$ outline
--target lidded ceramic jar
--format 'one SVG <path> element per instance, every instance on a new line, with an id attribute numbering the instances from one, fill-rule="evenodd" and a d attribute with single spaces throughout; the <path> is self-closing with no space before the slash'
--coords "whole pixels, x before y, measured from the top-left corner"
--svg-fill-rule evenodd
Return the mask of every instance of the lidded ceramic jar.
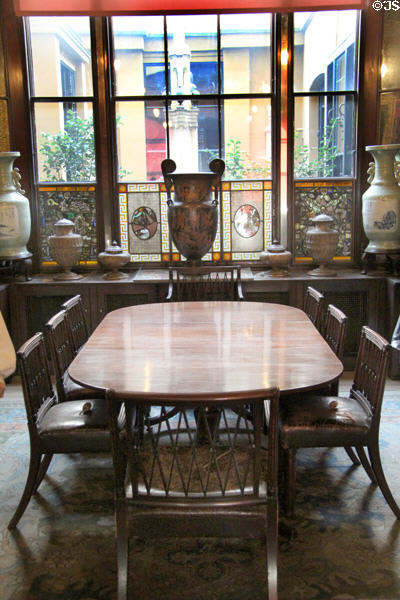
<path id="1" fill-rule="evenodd" d="M 280 277 L 285 277 L 288 273 L 288 268 L 291 258 L 291 252 L 288 251 L 275 239 L 272 244 L 266 248 L 266 250 L 260 253 L 260 260 L 266 264 L 266 265 L 271 267 L 271 270 L 266 273 L 267 276 Z"/>
<path id="2" fill-rule="evenodd" d="M 82 248 L 82 239 L 81 235 L 73 232 L 75 225 L 72 221 L 64 218 L 56 222 L 54 226 L 56 230 L 56 234 L 49 237 L 50 254 L 53 259 L 63 268 L 63 272 L 58 274 L 52 278 L 63 281 L 74 280 L 82 278 L 82 275 L 72 272 L 71 267 L 77 263 L 80 257 Z"/>
<path id="3" fill-rule="evenodd" d="M 98 258 L 99 262 L 106 268 L 111 270 L 104 275 L 104 279 L 111 280 L 118 280 L 127 278 L 127 275 L 118 270 L 130 261 L 130 254 L 124 250 L 114 241 L 111 246 L 107 247 L 103 252 L 99 253 Z"/>
<path id="4" fill-rule="evenodd" d="M 10 259 L 21 259 L 33 256 L 27 249 L 26 246 L 30 236 L 31 226 L 31 219 L 29 201 L 25 196 L 20 184 L 21 176 L 17 168 L 13 168 L 14 160 L 20 156 L 20 152 L 0 152 L 0 254 L 1 258 Z"/>
<path id="5" fill-rule="evenodd" d="M 332 228 L 333 218 L 326 214 L 322 214 L 315 217 L 311 220 L 314 225 L 306 231 L 306 244 L 308 251 L 314 262 L 318 264 L 318 267 L 308 272 L 308 274 L 317 277 L 334 276 L 338 273 L 334 270 L 326 266 L 332 259 L 335 253 L 339 236 L 338 231 Z"/>

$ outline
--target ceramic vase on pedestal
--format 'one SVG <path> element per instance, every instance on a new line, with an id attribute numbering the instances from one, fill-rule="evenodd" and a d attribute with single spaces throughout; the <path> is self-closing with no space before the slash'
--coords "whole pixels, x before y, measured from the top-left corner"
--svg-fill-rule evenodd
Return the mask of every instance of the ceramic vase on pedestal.
<path id="1" fill-rule="evenodd" d="M 211 248 L 216 235 L 218 223 L 218 202 L 216 198 L 211 198 L 212 186 L 215 190 L 220 182 L 225 166 L 224 160 L 214 159 L 209 165 L 211 172 L 193 173 L 172 173 L 176 168 L 175 161 L 166 158 L 161 165 L 168 196 L 168 222 L 172 240 L 181 254 L 193 264 L 200 263 L 201 259 Z M 172 185 L 174 186 L 174 200 L 171 196 Z"/>
<path id="2" fill-rule="evenodd" d="M 378 254 L 400 249 L 400 188 L 396 180 L 394 172 L 394 162 L 396 153 L 400 150 L 400 144 L 367 146 L 366 150 L 371 153 L 374 159 L 374 165 L 368 171 L 373 176 L 369 180 L 370 186 L 362 196 L 362 213 L 364 230 L 369 242 L 364 252 Z"/>
<path id="3" fill-rule="evenodd" d="M 54 226 L 56 230 L 56 234 L 49 237 L 50 254 L 53 259 L 63 268 L 63 272 L 54 275 L 53 279 L 64 281 L 81 279 L 82 275 L 72 272 L 71 267 L 76 264 L 80 257 L 82 248 L 82 238 L 80 234 L 73 233 L 74 223 L 67 219 L 63 218 L 56 222 Z"/>
<path id="4" fill-rule="evenodd" d="M 103 277 L 105 280 L 118 280 L 127 278 L 128 275 L 118 270 L 130 261 L 130 254 L 122 250 L 115 240 L 111 246 L 107 247 L 104 251 L 98 254 L 98 260 L 104 267 L 110 269 Z"/>
<path id="5" fill-rule="evenodd" d="M 26 245 L 30 237 L 31 223 L 29 200 L 23 195 L 24 193 L 19 182 L 21 178 L 18 169 L 13 168 L 14 160 L 20 156 L 20 152 L 0 152 L 0 258 L 5 259 L 16 260 L 28 258 L 33 255 L 27 250 Z"/>
<path id="6" fill-rule="evenodd" d="M 275 240 L 274 240 L 272 244 L 266 248 L 266 250 L 260 253 L 260 261 L 264 263 L 272 269 L 260 275 L 261 278 L 270 276 L 275 277 L 285 277 L 288 273 L 288 269 L 292 254 L 287 250 Z"/>
<path id="7" fill-rule="evenodd" d="M 337 272 L 326 265 L 332 260 L 336 250 L 338 239 L 338 231 L 332 228 L 333 218 L 326 214 L 322 214 L 315 217 L 311 220 L 314 225 L 306 231 L 306 243 L 308 251 L 314 262 L 318 264 L 318 267 L 308 272 L 309 275 L 317 277 L 335 276 Z"/>

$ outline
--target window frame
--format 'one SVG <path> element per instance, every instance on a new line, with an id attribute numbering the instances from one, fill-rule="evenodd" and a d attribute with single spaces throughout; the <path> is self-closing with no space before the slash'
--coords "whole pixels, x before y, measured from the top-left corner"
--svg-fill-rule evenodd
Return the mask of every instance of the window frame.
<path id="1" fill-rule="evenodd" d="M 354 48 L 355 56 L 354 62 L 356 71 L 354 75 L 353 89 L 337 90 L 327 84 L 329 64 L 324 75 L 328 91 L 294 91 L 294 61 L 290 63 L 288 79 L 288 89 L 289 105 L 287 126 L 288 134 L 288 147 L 289 163 L 287 180 L 289 209 L 288 230 L 289 247 L 293 254 L 293 266 L 304 267 L 311 263 L 311 257 L 296 255 L 296 225 L 296 216 L 295 195 L 296 183 L 309 183 L 326 181 L 328 186 L 336 181 L 340 186 L 348 182 L 352 184 L 351 232 L 350 255 L 345 257 L 335 256 L 334 261 L 338 266 L 353 267 L 359 262 L 360 242 L 359 231 L 361 227 L 360 159 L 362 144 L 362 139 L 359 134 L 360 112 L 359 108 L 363 100 L 362 84 L 364 75 L 362 70 L 364 47 L 364 27 L 366 19 L 366 11 L 358 11 L 356 37 L 357 47 Z M 324 98 L 325 113 L 329 104 L 326 100 L 331 99 L 335 102 L 341 96 L 345 96 L 347 102 L 351 97 L 354 107 L 354 122 L 353 127 L 354 143 L 353 176 L 313 177 L 296 178 L 294 172 L 295 163 L 294 156 L 295 102 L 297 98 Z M 290 13 L 288 17 L 288 24 L 291 46 L 294 50 L 294 14 Z M 335 70 L 335 60 L 340 57 L 339 53 L 331 63 L 333 75 Z"/>

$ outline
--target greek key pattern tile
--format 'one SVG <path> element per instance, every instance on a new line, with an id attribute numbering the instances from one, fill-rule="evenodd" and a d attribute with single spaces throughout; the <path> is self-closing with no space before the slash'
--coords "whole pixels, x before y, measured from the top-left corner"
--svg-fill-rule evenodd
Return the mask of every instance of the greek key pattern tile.
<path id="1" fill-rule="evenodd" d="M 269 190 L 264 190 L 264 221 L 263 219 L 264 227 L 264 249 L 269 246 L 272 242 L 272 192 Z"/>
<path id="2" fill-rule="evenodd" d="M 119 193 L 119 204 L 120 226 L 121 248 L 125 251 L 129 251 L 128 228 L 127 202 L 127 193 Z M 131 259 L 132 262 L 132 256 Z"/>

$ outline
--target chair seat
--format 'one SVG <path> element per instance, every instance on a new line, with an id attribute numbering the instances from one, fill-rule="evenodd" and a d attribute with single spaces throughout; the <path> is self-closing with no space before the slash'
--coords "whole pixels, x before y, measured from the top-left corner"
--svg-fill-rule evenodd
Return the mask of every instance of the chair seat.
<path id="1" fill-rule="evenodd" d="M 44 450 L 55 453 L 60 451 L 64 453 L 75 452 L 107 452 L 111 451 L 108 424 L 107 405 L 105 399 L 69 401 L 53 405 L 41 415 L 38 415 L 37 429 Z M 87 412 L 83 411 L 85 405 L 91 405 L 91 409 Z"/>
<path id="2" fill-rule="evenodd" d="M 358 435 L 361 443 L 363 438 L 369 431 L 371 420 L 371 415 L 356 399 L 336 396 L 304 396 L 297 398 L 292 396 L 287 398 L 282 397 L 280 403 L 281 429 L 281 440 L 284 448 L 295 447 L 324 447 L 350 444 L 354 446 Z"/>
<path id="3" fill-rule="evenodd" d="M 69 400 L 94 399 L 101 399 L 102 395 L 101 391 L 81 386 L 73 381 L 69 376 L 67 371 L 65 372 L 63 378 L 63 385 L 66 399 Z"/>

